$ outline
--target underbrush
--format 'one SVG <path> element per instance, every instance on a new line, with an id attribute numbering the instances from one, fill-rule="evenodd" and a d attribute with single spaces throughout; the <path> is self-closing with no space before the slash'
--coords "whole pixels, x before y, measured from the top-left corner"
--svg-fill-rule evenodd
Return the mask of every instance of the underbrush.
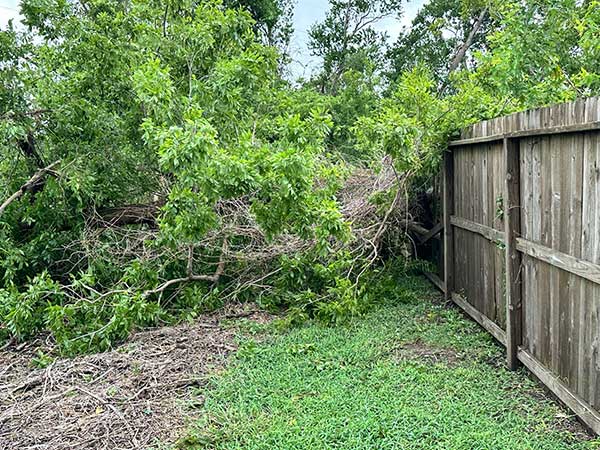
<path id="1" fill-rule="evenodd" d="M 69 286 L 61 285 L 46 274 L 31 281 L 26 292 L 19 292 L 15 289 L 0 289 L 0 340 L 7 342 L 21 342 L 43 334 L 48 335 L 55 344 L 56 353 L 69 356 L 84 353 L 103 351 L 124 340 L 136 329 L 192 321 L 201 314 L 217 309 L 229 301 L 254 302 L 266 310 L 286 313 L 280 323 L 282 327 L 298 326 L 312 319 L 325 324 L 341 324 L 365 313 L 383 296 L 390 292 L 397 279 L 421 267 L 423 263 L 399 259 L 394 262 L 371 268 L 356 276 L 355 261 L 345 254 L 331 259 L 320 257 L 312 251 L 292 257 L 283 257 L 278 262 L 279 269 L 261 284 L 231 291 L 232 280 L 224 277 L 216 284 L 202 282 L 173 287 L 158 294 L 147 295 L 125 288 L 102 292 L 92 288 L 110 275 L 99 269 L 73 280 Z M 124 285 L 133 285 L 153 277 L 152 272 L 139 265 L 133 265 L 126 270 Z M 74 300 L 73 292 L 79 293 L 81 297 Z"/>

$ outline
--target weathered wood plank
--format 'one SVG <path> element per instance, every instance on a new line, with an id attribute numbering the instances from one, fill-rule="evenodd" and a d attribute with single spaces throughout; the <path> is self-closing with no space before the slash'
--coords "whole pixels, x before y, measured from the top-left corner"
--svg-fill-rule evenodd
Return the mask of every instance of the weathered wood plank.
<path id="1" fill-rule="evenodd" d="M 497 230 L 504 230 L 503 215 L 502 209 L 499 204 L 503 201 L 503 188 L 504 190 L 502 175 L 504 172 L 503 158 L 499 151 L 495 151 L 494 156 L 493 173 L 491 174 L 492 182 L 491 205 L 490 205 L 493 218 L 491 226 Z M 504 297 L 504 257 L 503 250 L 499 244 L 492 245 L 493 251 L 494 275 L 494 295 L 496 306 L 496 315 L 495 322 L 504 330 L 506 321 L 505 319 L 506 315 Z"/>
<path id="2" fill-rule="evenodd" d="M 558 251 L 518 237 L 517 242 L 517 249 L 533 258 L 543 261 L 558 268 L 574 274 L 600 285 L 600 264 L 591 263 Z"/>
<path id="3" fill-rule="evenodd" d="M 513 139 L 538 136 L 546 136 L 562 134 L 579 133 L 588 131 L 592 131 L 600 129 L 600 121 L 593 121 L 595 122 L 573 124 L 543 128 L 516 131 L 512 132 L 495 134 L 451 141 L 448 144 L 449 147 L 457 147 L 474 145 L 493 142 L 501 142 L 506 138 Z"/>
<path id="4" fill-rule="evenodd" d="M 474 291 L 472 296 L 469 300 L 482 314 L 486 315 L 486 301 L 483 291 L 484 273 L 483 250 L 487 242 L 482 243 L 480 237 L 476 235 L 471 236 L 473 247 L 472 245 L 473 257 L 472 261 L 473 273 Z M 473 213 L 472 218 L 475 223 L 482 223 L 482 211 L 483 207 L 482 190 L 482 167 L 485 156 L 485 153 L 478 149 L 473 149 L 472 156 L 472 162 L 473 166 L 472 171 L 473 185 L 471 203 L 473 206 Z"/>
<path id="5" fill-rule="evenodd" d="M 424 244 L 426 243 L 440 233 L 444 228 L 444 227 L 443 223 L 438 223 L 438 224 L 434 226 L 431 230 L 427 231 L 420 239 L 420 244 Z"/>
<path id="6" fill-rule="evenodd" d="M 461 251 L 457 253 L 460 255 L 460 271 L 462 292 L 466 293 L 469 286 L 470 272 L 468 265 L 469 251 L 469 245 L 468 234 L 463 231 L 465 230 L 458 230 L 461 238 L 461 246 L 459 247 Z M 461 167 L 460 171 L 461 189 L 460 201 L 461 205 L 461 217 L 467 215 L 468 213 L 467 193 L 469 188 L 468 165 L 468 157 L 470 153 L 468 149 L 460 151 L 461 157 Z"/>
<path id="7" fill-rule="evenodd" d="M 450 294 L 454 289 L 454 240 L 452 232 L 451 217 L 454 211 L 454 158 L 452 153 L 446 152 L 444 159 L 443 184 L 443 215 L 444 237 L 444 270 L 445 296 L 446 300 L 450 300 Z"/>
<path id="8" fill-rule="evenodd" d="M 463 218 L 452 216 L 450 221 L 453 226 L 457 227 L 470 232 L 478 234 L 482 236 L 490 241 L 498 243 L 504 243 L 505 237 L 505 233 L 489 227 Z"/>
<path id="9" fill-rule="evenodd" d="M 483 262 L 483 277 L 482 288 L 485 307 L 484 312 L 487 317 L 495 323 L 498 324 L 496 320 L 496 300 L 494 290 L 494 244 L 490 242 L 485 242 L 482 258 Z M 489 179 L 493 176 L 493 161 L 495 150 L 495 146 L 488 144 L 486 149 L 485 156 L 482 167 L 482 184 L 481 188 L 482 196 L 482 208 L 481 223 L 493 229 L 493 218 L 491 208 L 492 196 L 493 186 Z"/>
<path id="10" fill-rule="evenodd" d="M 571 274 L 567 271 L 559 271 L 558 278 L 559 295 L 558 300 L 558 311 L 559 319 L 558 326 L 555 330 L 558 336 L 555 340 L 555 346 L 552 350 L 552 368 L 555 374 L 564 379 L 566 374 L 565 365 L 569 357 L 568 351 L 570 303 L 571 291 Z M 571 189 L 572 185 L 571 180 L 572 175 L 571 166 L 572 155 L 569 141 L 563 135 L 553 141 L 560 147 L 560 159 L 562 167 L 560 179 L 561 183 L 560 198 L 560 237 L 554 248 L 563 253 L 569 255 L 573 234 L 569 205 L 572 194 Z"/>
<path id="11" fill-rule="evenodd" d="M 588 403 L 572 391 L 550 371 L 546 368 L 528 352 L 522 348 L 518 353 L 518 358 L 533 374 L 565 404 L 578 415 L 578 417 L 586 423 L 595 433 L 600 434 L 600 414 Z"/>
<path id="12" fill-rule="evenodd" d="M 582 259 L 595 262 L 594 251 L 597 246 L 598 233 L 596 226 L 600 198 L 596 194 L 600 181 L 597 167 L 600 162 L 598 154 L 598 133 L 586 134 L 584 144 L 583 183 L 582 228 L 581 253 Z M 592 348 L 594 337 L 591 323 L 593 306 L 596 298 L 600 300 L 600 286 L 596 286 L 588 282 L 584 282 L 580 293 L 582 302 L 579 319 L 582 325 L 580 329 L 580 351 L 578 363 L 577 393 L 583 398 L 593 403 L 593 399 L 590 395 L 591 387 L 591 372 L 593 352 Z"/>
<path id="13" fill-rule="evenodd" d="M 544 324 L 547 313 L 547 309 L 541 306 L 541 301 L 548 296 L 544 267 L 533 259 L 530 263 L 532 268 L 530 281 L 532 285 L 531 302 L 535 305 L 534 328 L 533 327 L 537 352 L 533 353 L 536 357 L 544 360 L 547 355 L 547 342 L 544 338 Z M 540 242 L 541 238 L 541 198 L 542 184 L 541 163 L 542 149 L 545 139 L 538 137 L 529 137 L 528 140 L 530 144 L 532 179 L 531 177 L 532 199 L 530 213 L 532 217 L 532 222 L 530 230 L 531 236 L 531 240 L 535 242 Z M 539 129 L 542 125 L 542 114 L 541 110 L 531 110 L 528 116 L 528 129 Z"/>
<path id="14" fill-rule="evenodd" d="M 586 342 L 588 343 L 590 351 L 589 362 L 589 374 L 586 381 L 590 387 L 590 391 L 587 397 L 597 410 L 600 410 L 600 286 L 594 285 L 588 297 L 589 303 L 587 307 L 589 318 L 585 324 L 589 332 Z M 593 228 L 594 238 L 594 243 L 588 251 L 588 255 L 593 263 L 600 264 L 600 133 L 592 133 L 593 138 L 591 142 L 591 146 L 590 150 L 592 153 L 595 146 L 596 158 L 592 170 L 594 178 L 591 185 L 587 186 L 588 189 L 592 189 L 595 197 L 596 208 L 591 213 L 589 220 L 594 222 Z M 600 118 L 600 99 L 594 97 L 587 106 L 586 115 L 589 114 L 590 118 Z"/>
<path id="15" fill-rule="evenodd" d="M 466 313 L 497 339 L 501 344 L 505 345 L 506 341 L 506 333 L 496 324 L 475 308 L 462 296 L 453 292 L 452 297 L 453 302 L 463 309 Z"/>
<path id="16" fill-rule="evenodd" d="M 561 301 L 560 288 L 560 270 L 552 266 L 544 265 L 538 262 L 537 264 L 544 276 L 542 281 L 547 286 L 548 296 L 544 305 L 544 299 L 540 299 L 539 315 L 543 316 L 541 320 L 544 325 L 540 341 L 541 355 L 545 358 L 543 362 L 557 372 L 559 363 L 559 343 L 560 305 Z M 561 157 L 562 151 L 556 140 L 548 141 L 550 147 L 547 152 L 550 159 L 550 175 L 544 189 L 548 198 L 546 207 L 550 210 L 548 215 L 541 219 L 546 221 L 545 226 L 547 234 L 540 243 L 549 248 L 557 248 L 560 244 L 561 239 L 562 165 Z"/>
<path id="17" fill-rule="evenodd" d="M 473 264 L 477 248 L 474 237 L 466 233 L 465 237 L 466 241 L 465 266 L 467 278 L 466 283 L 466 299 L 472 306 L 477 299 L 475 293 L 477 280 L 475 274 L 477 266 Z M 468 220 L 474 221 L 474 217 L 475 203 L 472 199 L 472 194 L 475 187 L 473 173 L 474 169 L 473 164 L 477 148 L 471 147 L 465 150 L 467 157 L 467 165 L 464 175 L 467 181 L 467 189 L 464 193 L 469 193 L 465 200 L 467 201 L 466 216 Z"/>
<path id="18" fill-rule="evenodd" d="M 507 362 L 509 369 L 514 370 L 518 367 L 517 350 L 522 343 L 522 327 L 521 282 L 520 272 L 521 266 L 521 258 L 516 246 L 516 241 L 521 232 L 520 221 L 520 147 L 518 141 L 511 139 L 504 139 L 504 158 L 506 170 L 506 180 L 504 196 L 505 243 L 506 285 L 506 332 Z"/>
<path id="19" fill-rule="evenodd" d="M 540 184 L 539 194 L 540 198 L 540 210 L 536 213 L 541 226 L 540 231 L 539 243 L 548 247 L 552 247 L 552 222 L 549 217 L 552 209 L 552 148 L 555 147 L 551 138 L 543 137 L 539 139 L 540 167 L 540 177 L 536 182 Z M 550 312 L 553 300 L 552 285 L 550 281 L 552 277 L 553 267 L 535 261 L 538 270 L 540 291 L 535 300 L 538 304 L 545 301 L 546 305 L 538 307 L 539 323 L 539 353 L 546 363 L 550 360 L 551 339 L 552 329 L 551 323 L 552 319 Z M 544 118 L 543 123 L 556 123 L 555 115 Z"/>
<path id="20" fill-rule="evenodd" d="M 569 206 L 570 212 L 571 233 L 573 238 L 570 244 L 569 254 L 581 259 L 582 255 L 581 248 L 583 229 L 582 225 L 583 181 L 584 133 L 569 134 L 573 155 L 571 169 L 572 173 L 571 177 L 572 183 L 571 189 L 572 193 Z M 569 381 L 570 388 L 577 392 L 577 382 L 580 376 L 578 364 L 579 354 L 583 351 L 580 342 L 580 329 L 585 326 L 580 322 L 583 300 L 581 293 L 583 279 L 578 276 L 572 277 L 571 300 L 568 347 L 569 347 L 569 360 L 565 362 L 567 366 L 566 375 Z M 579 101 L 572 103 L 569 107 L 572 123 L 581 123 L 585 121 L 585 115 L 584 102 Z"/>
<path id="21" fill-rule="evenodd" d="M 530 239 L 532 232 L 532 202 L 533 198 L 532 189 L 532 166 L 531 149 L 528 141 L 520 141 L 521 165 L 521 235 L 525 238 Z M 522 258 L 523 267 L 522 282 L 524 286 L 523 291 L 523 302 L 525 322 L 524 329 L 523 343 L 530 351 L 535 352 L 537 344 L 535 329 L 535 318 L 536 300 L 533 294 L 533 270 L 531 258 L 526 256 Z"/>
<path id="22" fill-rule="evenodd" d="M 460 176 L 461 170 L 461 159 L 462 151 L 459 149 L 455 149 L 451 152 L 454 158 L 454 181 L 453 186 L 454 208 L 454 214 L 461 214 L 461 205 L 460 200 L 462 197 L 462 180 Z M 462 284 L 462 273 L 461 269 L 462 261 L 460 251 L 454 255 L 455 278 L 454 279 L 455 290 L 460 291 Z M 462 248 L 460 236 L 460 230 L 456 229 L 452 229 L 453 247 L 458 249 Z M 442 224 L 444 224 L 443 219 L 443 212 L 442 215 Z M 442 237 L 444 238 L 444 233 L 442 233 Z"/>
<path id="23" fill-rule="evenodd" d="M 493 281 L 493 260 L 492 262 L 493 246 L 490 242 L 486 242 L 482 249 L 482 296 L 485 308 L 482 310 L 488 318 L 495 322 L 495 297 L 493 291 L 494 284 Z M 493 154 L 494 150 L 492 146 L 487 145 L 483 155 L 481 170 L 481 194 L 482 198 L 481 202 L 481 223 L 493 229 L 493 226 L 490 215 L 490 187 L 491 169 L 493 162 Z"/>

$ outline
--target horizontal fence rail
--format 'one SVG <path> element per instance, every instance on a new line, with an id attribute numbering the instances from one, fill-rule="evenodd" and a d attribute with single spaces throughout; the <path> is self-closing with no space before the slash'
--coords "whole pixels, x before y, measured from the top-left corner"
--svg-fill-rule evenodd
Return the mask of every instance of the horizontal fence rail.
<path id="1" fill-rule="evenodd" d="M 596 433 L 600 435 L 600 103 L 598 97 L 515 114 L 476 124 L 463 131 L 460 139 L 450 142 L 444 160 L 442 179 L 443 216 L 439 225 L 427 237 L 440 233 L 443 241 L 439 272 L 444 275 L 435 280 L 448 299 L 454 302 L 506 347 L 508 366 L 513 369 L 522 364 L 526 367 Z"/>

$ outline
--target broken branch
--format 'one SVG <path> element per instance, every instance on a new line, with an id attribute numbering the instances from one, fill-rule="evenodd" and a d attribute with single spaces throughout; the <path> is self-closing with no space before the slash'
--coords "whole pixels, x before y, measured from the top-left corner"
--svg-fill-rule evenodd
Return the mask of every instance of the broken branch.
<path id="1" fill-rule="evenodd" d="M 8 206 L 13 202 L 17 200 L 21 197 L 26 193 L 34 189 L 43 179 L 47 174 L 52 173 L 52 169 L 60 163 L 60 160 L 58 160 L 46 167 L 39 170 L 24 184 L 14 193 L 3 202 L 0 206 L 0 215 L 2 215 Z"/>
<path id="2" fill-rule="evenodd" d="M 488 13 L 488 9 L 484 8 L 475 22 L 465 42 L 461 45 L 453 59 L 449 67 L 449 72 L 454 72 L 459 66 L 463 60 L 466 54 L 469 49 L 473 44 L 475 37 L 482 25 Z"/>
<path id="3" fill-rule="evenodd" d="M 154 294 L 158 294 L 163 292 L 170 287 L 177 284 L 201 281 L 216 283 L 218 282 L 224 271 L 226 254 L 228 251 L 228 239 L 224 238 L 222 246 L 221 254 L 217 268 L 213 275 L 195 275 L 190 272 L 193 255 L 193 251 L 189 251 L 188 262 L 188 276 L 170 280 L 164 283 L 157 288 L 152 290 L 148 290 L 143 293 L 143 297 L 147 297 Z"/>

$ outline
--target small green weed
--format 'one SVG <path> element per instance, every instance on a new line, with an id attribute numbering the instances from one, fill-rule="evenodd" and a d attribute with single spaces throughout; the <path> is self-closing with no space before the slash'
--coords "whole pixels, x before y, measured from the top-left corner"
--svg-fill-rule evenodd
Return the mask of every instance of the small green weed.
<path id="1" fill-rule="evenodd" d="M 45 368 L 53 364 L 56 358 L 52 357 L 41 350 L 38 350 L 35 357 L 32 358 L 31 362 L 31 366 L 37 368 Z"/>

